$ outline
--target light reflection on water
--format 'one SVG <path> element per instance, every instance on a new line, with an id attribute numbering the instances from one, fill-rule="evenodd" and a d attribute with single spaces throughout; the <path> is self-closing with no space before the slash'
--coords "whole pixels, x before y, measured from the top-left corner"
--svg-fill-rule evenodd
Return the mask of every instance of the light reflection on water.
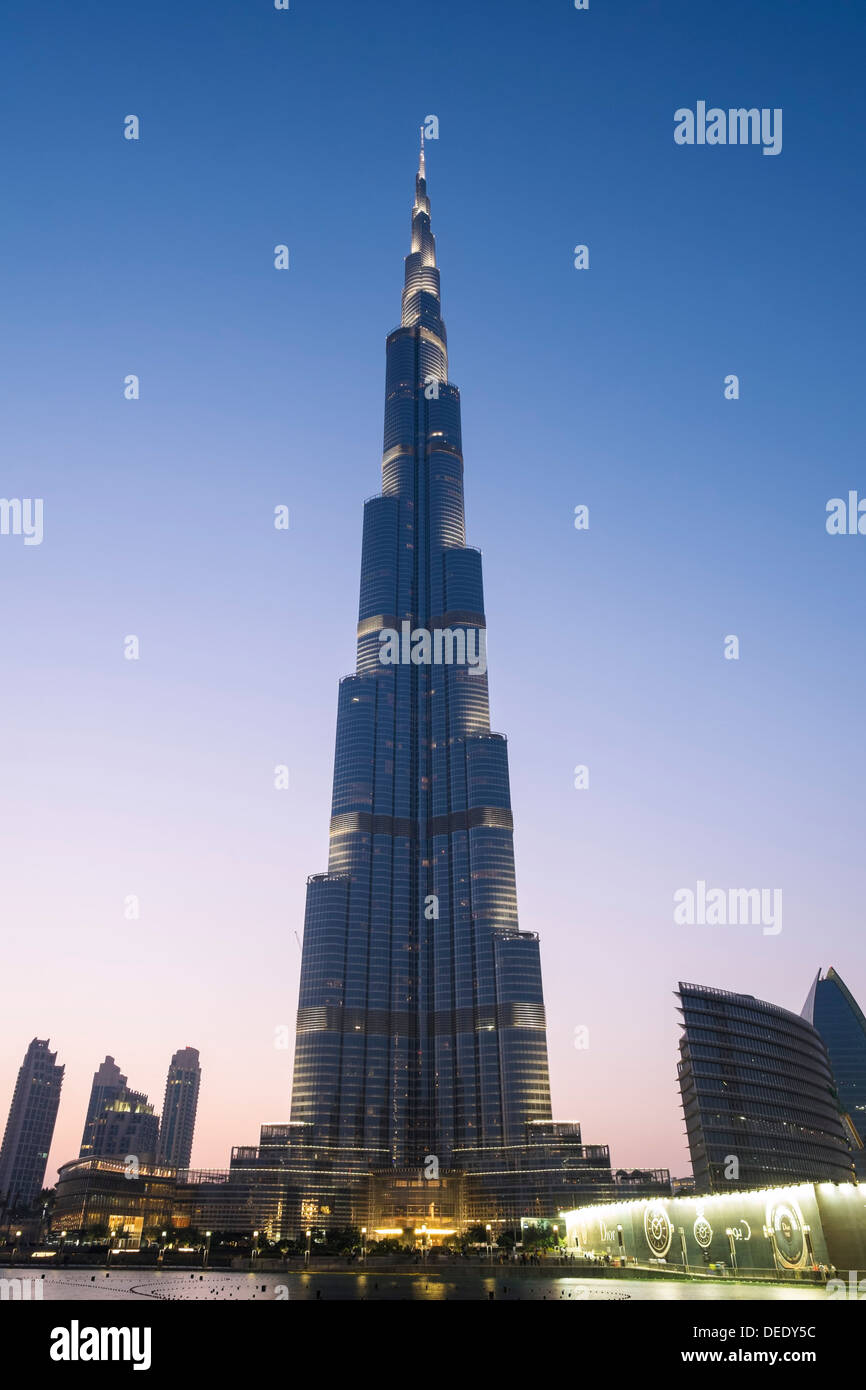
<path id="1" fill-rule="evenodd" d="M 67 1269 L 44 1271 L 42 1300 L 177 1301 L 263 1302 L 309 1300 L 314 1301 L 571 1301 L 575 1302 L 648 1301 L 814 1300 L 827 1298 L 823 1288 L 749 1284 L 603 1278 L 590 1279 L 535 1272 L 528 1274 L 486 1274 L 474 1271 L 396 1274 L 383 1271 L 271 1274 L 208 1271 L 204 1273 L 176 1270 L 148 1270 L 113 1272 Z M 0 1270 L 0 1278 L 39 1278 L 27 1268 Z"/>

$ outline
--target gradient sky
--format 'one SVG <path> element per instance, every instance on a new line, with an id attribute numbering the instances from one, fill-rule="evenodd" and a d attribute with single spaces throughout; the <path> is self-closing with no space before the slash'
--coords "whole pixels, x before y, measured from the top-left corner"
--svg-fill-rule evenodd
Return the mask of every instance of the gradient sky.
<path id="1" fill-rule="evenodd" d="M 828 537 L 826 500 L 866 486 L 863 452 L 864 10 L 839 0 L 653 0 L 521 3 L 294 0 L 286 13 L 264 0 L 48 4 L 7 12 L 0 103 L 5 331 L 2 338 L 3 496 L 44 498 L 43 545 L 3 536 L 0 1112 L 31 1036 L 50 1037 L 67 1071 L 48 1174 L 77 1153 L 92 1073 L 107 1051 L 160 1109 L 165 1071 L 177 1046 L 201 1049 L 203 1079 L 193 1163 L 224 1168 L 232 1143 L 255 1143 L 260 1123 L 288 1118 L 292 1052 L 273 1043 L 296 1009 L 306 875 L 325 869 L 338 678 L 353 668 L 363 498 L 379 491 L 385 335 L 398 323 L 419 124 L 431 112 L 441 123 L 427 160 L 453 380 L 462 388 L 468 540 L 484 550 L 493 727 L 509 734 L 521 926 L 541 933 L 555 1115 L 582 1120 L 586 1141 L 610 1143 L 615 1164 L 688 1168 L 676 1084 L 678 979 L 753 993 L 799 1011 L 817 967 L 834 964 L 864 1004 L 864 537 Z M 783 108 L 783 152 L 674 145 L 674 110 L 696 104 Z M 713 886 L 782 888 L 784 928 L 675 926 L 672 893 L 701 879 Z M 274 244 L 290 245 L 291 270 L 273 270 Z M 123 400 L 126 374 L 141 376 L 141 400 Z M 574 244 L 590 245 L 590 270 L 573 269 Z M 288 534 L 271 525 L 277 503 L 291 507 Z M 141 117 L 141 140 L 121 138 L 128 113 Z M 590 766 L 590 790 L 573 789 L 574 764 Z M 740 636 L 740 662 L 722 658 L 727 633 Z M 741 399 L 723 400 L 726 374 L 740 375 Z M 290 790 L 273 790 L 273 767 L 290 767 Z M 574 531 L 578 503 L 591 506 L 590 531 Z M 123 659 L 125 635 L 140 637 L 140 661 Z M 126 895 L 140 896 L 140 921 L 124 920 Z"/>

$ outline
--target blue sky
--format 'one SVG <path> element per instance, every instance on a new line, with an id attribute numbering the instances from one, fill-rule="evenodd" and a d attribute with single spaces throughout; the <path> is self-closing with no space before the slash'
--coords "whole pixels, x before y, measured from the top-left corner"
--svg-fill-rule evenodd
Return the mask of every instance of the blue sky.
<path id="1" fill-rule="evenodd" d="M 44 544 L 0 537 L 4 605 L 2 879 L 5 995 L 0 1106 L 30 1037 L 50 1035 L 68 1069 L 51 1168 L 76 1153 L 90 1075 L 107 1051 L 158 1104 L 171 1051 L 199 1045 L 204 1072 L 196 1161 L 212 1168 L 288 1110 L 291 1052 L 273 1048 L 274 1029 L 294 1019 L 305 875 L 325 867 L 337 678 L 353 667 L 362 499 L 379 489 L 385 334 L 397 323 L 420 121 L 439 117 L 427 164 L 454 381 L 462 388 L 468 540 L 484 549 L 493 727 L 509 734 L 521 922 L 542 935 L 555 1110 L 613 1149 L 614 1161 L 687 1168 L 675 1084 L 677 1024 L 670 992 L 681 978 L 744 990 L 799 1010 L 817 967 L 834 964 L 863 1003 L 863 537 L 827 537 L 826 500 L 865 486 L 862 419 L 863 13 L 852 3 L 647 3 L 437 4 L 192 3 L 19 7 L 7 20 L 0 117 L 4 201 L 3 496 L 45 498 Z M 726 887 L 782 887 L 783 933 L 674 926 L 672 893 L 701 879 Z M 697 104 L 783 108 L 783 152 L 674 145 L 674 110 Z M 274 244 L 290 245 L 291 270 L 273 270 Z M 274 764 L 290 766 L 289 792 L 272 790 Z M 270 525 L 276 503 L 291 508 L 288 534 Z M 121 138 L 126 114 L 141 117 L 140 141 Z M 727 633 L 740 636 L 740 662 L 722 659 Z M 140 375 L 141 400 L 123 400 L 126 374 Z M 590 790 L 573 789 L 574 764 L 590 766 Z M 128 633 L 141 638 L 140 662 L 122 659 Z M 141 897 L 140 921 L 123 920 L 126 895 Z M 573 269 L 575 244 L 590 246 L 590 270 Z M 590 506 L 589 532 L 572 527 L 576 504 Z M 722 398 L 726 374 L 740 376 L 740 400 Z"/>

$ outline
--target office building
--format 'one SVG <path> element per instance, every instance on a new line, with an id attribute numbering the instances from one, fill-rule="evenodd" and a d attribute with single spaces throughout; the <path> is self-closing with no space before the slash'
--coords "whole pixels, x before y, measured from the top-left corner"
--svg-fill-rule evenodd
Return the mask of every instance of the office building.
<path id="1" fill-rule="evenodd" d="M 681 982 L 678 997 L 684 1030 L 680 1043 L 679 1084 L 697 1193 L 750 1189 L 786 1183 L 851 1180 L 853 1168 L 826 1048 L 814 1027 L 801 1016 L 750 996 Z"/>

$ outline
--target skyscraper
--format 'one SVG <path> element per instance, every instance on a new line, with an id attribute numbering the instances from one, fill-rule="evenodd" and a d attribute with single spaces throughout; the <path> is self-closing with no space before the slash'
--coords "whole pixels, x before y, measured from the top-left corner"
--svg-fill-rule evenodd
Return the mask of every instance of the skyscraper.
<path id="1" fill-rule="evenodd" d="M 178 1168 L 188 1168 L 190 1162 L 201 1076 L 198 1049 L 187 1047 L 173 1054 L 167 1077 L 164 1102 L 159 1132 L 157 1155 L 159 1162 Z"/>
<path id="2" fill-rule="evenodd" d="M 65 1067 L 56 1063 L 56 1053 L 49 1052 L 49 1040 L 34 1038 L 29 1045 L 17 1078 L 0 1153 L 0 1198 L 10 1209 L 29 1206 L 35 1201 L 42 1187 L 57 1114 Z"/>
<path id="3" fill-rule="evenodd" d="M 823 978 L 819 969 L 802 1011 L 803 1015 L 817 1030 L 827 1048 L 838 1094 L 839 1104 L 848 1121 L 856 1171 L 860 1179 L 866 1179 L 866 1057 L 866 1018 L 857 1002 L 835 969 L 831 967 Z"/>
<path id="4" fill-rule="evenodd" d="M 292 1127 L 335 1152 L 383 1167 L 420 1164 L 426 1155 L 472 1167 L 472 1156 L 524 1141 L 528 1126 L 552 1120 L 538 936 L 518 929 L 506 739 L 490 729 L 481 555 L 465 540 L 459 391 L 450 381 L 422 136 L 399 326 L 387 337 L 382 492 L 365 503 L 355 673 L 342 679 L 339 692 L 328 871 L 308 880 L 292 1103 Z"/>
<path id="5" fill-rule="evenodd" d="M 95 1152 L 96 1134 L 98 1125 L 107 1105 L 115 1100 L 120 1096 L 127 1084 L 127 1077 L 123 1074 L 112 1056 L 107 1055 L 94 1074 L 79 1154 L 81 1158 L 92 1156 Z"/>
<path id="6" fill-rule="evenodd" d="M 826 1049 L 816 1030 L 803 1017 L 754 997 L 681 982 L 678 995 L 684 1030 L 680 1043 L 679 1083 L 697 1192 L 718 1192 L 806 1181 L 851 1181 L 853 1171 Z"/>
<path id="7" fill-rule="evenodd" d="M 112 1056 L 107 1056 L 94 1074 L 79 1157 L 125 1157 L 132 1153 L 142 1162 L 155 1158 L 159 1121 L 146 1094 L 132 1091 Z"/>

